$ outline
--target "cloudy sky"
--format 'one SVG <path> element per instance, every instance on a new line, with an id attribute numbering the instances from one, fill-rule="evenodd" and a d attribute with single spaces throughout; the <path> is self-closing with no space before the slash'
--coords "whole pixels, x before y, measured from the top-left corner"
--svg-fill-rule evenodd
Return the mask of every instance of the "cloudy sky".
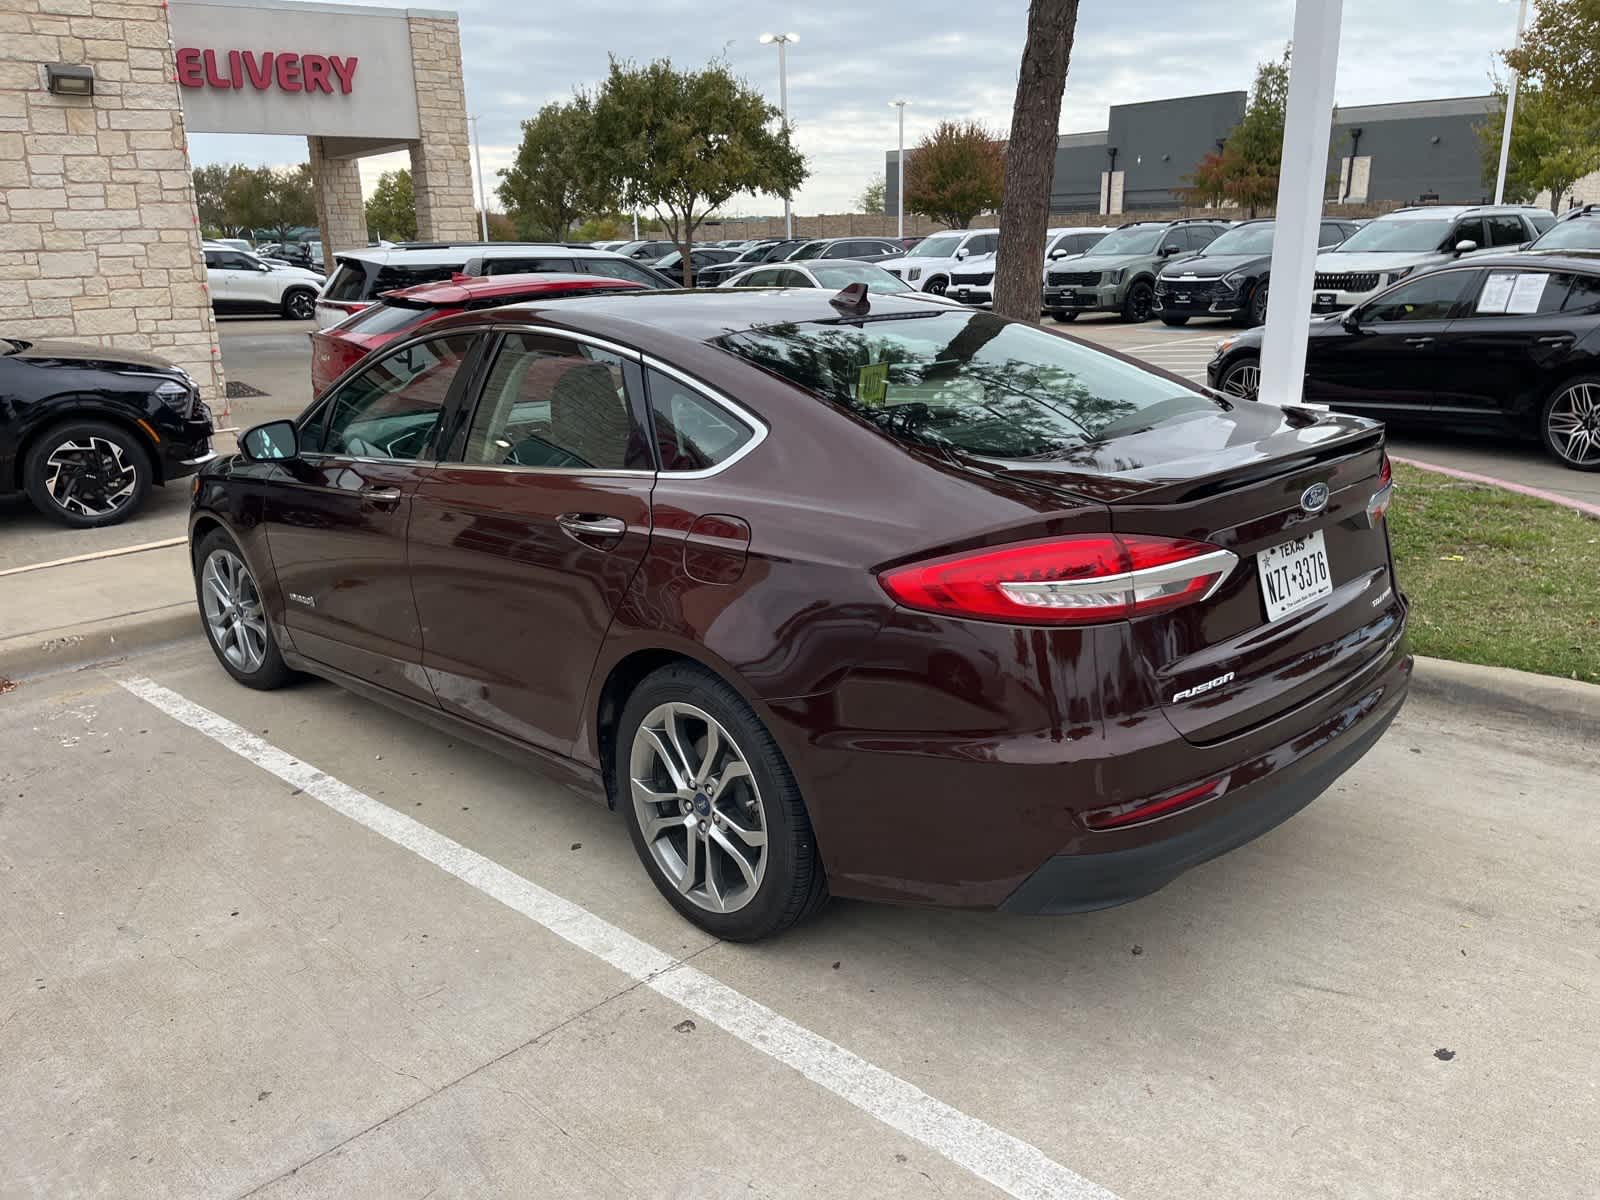
<path id="1" fill-rule="evenodd" d="M 443 0 L 460 13 L 469 111 L 480 114 L 485 176 L 492 194 L 495 170 L 509 164 L 521 134 L 517 123 L 544 104 L 603 78 L 609 54 L 640 60 L 668 57 L 681 66 L 697 66 L 723 54 L 736 72 L 777 101 L 777 48 L 758 44 L 760 32 L 784 30 L 800 34 L 789 54 L 790 114 L 812 175 L 794 199 L 799 213 L 850 211 L 864 183 L 883 170 L 883 153 L 896 142 L 891 97 L 907 97 L 907 144 L 942 119 L 977 119 L 1003 131 L 1009 123 L 1016 70 L 1025 33 L 1026 0 L 817 0 L 802 4 L 747 0 L 739 17 L 703 0 L 593 0 L 563 5 L 512 0 Z M 1199 5 L 1168 0 L 1083 0 L 1060 125 L 1062 132 L 1104 129 L 1109 104 L 1248 88 L 1257 62 L 1280 54 L 1292 27 L 1293 0 L 1239 0 Z M 1486 93 L 1495 53 L 1513 39 L 1517 5 L 1503 0 L 1346 0 L 1337 97 L 1345 105 Z M 288 163 L 305 159 L 304 139 L 195 134 L 191 139 L 193 162 Z M 740 197 L 729 208 L 736 213 L 778 213 L 782 206 L 768 197 Z M 362 161 L 368 188 L 381 170 L 407 164 L 404 155 Z"/>

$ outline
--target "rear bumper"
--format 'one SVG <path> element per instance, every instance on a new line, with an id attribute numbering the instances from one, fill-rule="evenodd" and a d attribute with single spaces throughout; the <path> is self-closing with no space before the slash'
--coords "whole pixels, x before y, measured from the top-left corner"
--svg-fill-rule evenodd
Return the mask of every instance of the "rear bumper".
<path id="1" fill-rule="evenodd" d="M 1247 786 L 1227 792 L 1211 805 L 1227 805 L 1209 820 L 1158 841 L 1106 853 L 1058 855 L 1049 859 L 1001 904 L 1002 911 L 1026 914 L 1064 914 L 1116 906 L 1155 892 L 1187 870 L 1256 839 L 1305 808 L 1373 748 L 1397 716 L 1408 690 L 1412 661 L 1408 654 L 1381 684 L 1334 718 L 1334 730 L 1324 734 L 1324 742 L 1291 764 Z"/>

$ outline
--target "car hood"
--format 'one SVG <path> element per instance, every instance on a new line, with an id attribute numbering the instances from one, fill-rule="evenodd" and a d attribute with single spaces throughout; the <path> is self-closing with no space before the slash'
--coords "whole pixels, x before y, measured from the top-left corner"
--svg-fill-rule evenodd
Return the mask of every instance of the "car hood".
<path id="1" fill-rule="evenodd" d="M 1432 264 L 1449 260 L 1450 256 L 1439 252 L 1328 252 L 1317 256 L 1315 271 L 1335 274 L 1381 272 Z"/>
<path id="2" fill-rule="evenodd" d="M 897 269 L 909 267 L 945 269 L 957 264 L 957 260 L 953 258 L 922 256 L 906 256 L 878 261 L 874 264 L 887 269 Z M 962 262 L 971 261 L 970 257 Z"/>
<path id="3" fill-rule="evenodd" d="M 323 276 L 309 269 L 286 264 L 281 266 L 269 263 L 273 275 L 304 279 L 309 282 L 322 283 L 326 281 Z"/>
<path id="4" fill-rule="evenodd" d="M 186 379 L 185 373 L 171 362 L 155 354 L 139 350 L 59 340 L 46 339 L 32 342 L 26 349 L 6 357 L 45 364 L 70 363 L 86 367 L 109 369 L 133 369 L 159 372 Z"/>
<path id="5" fill-rule="evenodd" d="M 1262 403 L 1240 402 L 1166 418 L 1152 409 L 1150 422 L 1101 438 L 1047 460 L 971 460 L 1003 477 L 1027 481 L 1109 504 L 1133 502 L 1150 503 L 1205 490 L 1206 481 L 1247 477 L 1269 464 L 1316 452 L 1333 441 L 1373 436 L 1380 427 L 1365 419 Z"/>
<path id="6" fill-rule="evenodd" d="M 1255 269 L 1270 263 L 1270 255 L 1248 254 L 1222 255 L 1201 255 L 1183 257 L 1169 262 L 1159 273 L 1164 279 L 1187 274 L 1209 277 L 1222 276 L 1238 270 Z"/>
<path id="7" fill-rule="evenodd" d="M 1073 259 L 1060 261 L 1070 261 L 1074 269 L 1108 271 L 1138 267 L 1147 264 L 1153 256 L 1148 254 L 1106 255 L 1097 255 L 1091 252 Z"/>

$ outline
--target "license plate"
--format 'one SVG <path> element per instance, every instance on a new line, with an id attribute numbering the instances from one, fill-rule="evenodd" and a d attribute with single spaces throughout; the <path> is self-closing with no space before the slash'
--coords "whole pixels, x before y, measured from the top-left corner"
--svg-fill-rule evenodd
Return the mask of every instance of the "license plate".
<path id="1" fill-rule="evenodd" d="M 1275 621 L 1331 594 L 1333 587 L 1323 534 L 1320 530 L 1266 549 L 1258 554 L 1258 574 L 1268 622 Z"/>
<path id="2" fill-rule="evenodd" d="M 1072 305 L 1083 307 L 1091 307 L 1097 303 L 1097 298 L 1094 294 L 1074 293 L 1071 298 Z"/>
<path id="3" fill-rule="evenodd" d="M 965 286 L 958 287 L 958 297 L 963 300 L 969 297 L 970 291 L 969 287 Z"/>
<path id="4" fill-rule="evenodd" d="M 1321 305 L 1332 305 L 1337 303 L 1337 294 L 1332 292 L 1321 292 L 1315 294 L 1315 303 Z"/>

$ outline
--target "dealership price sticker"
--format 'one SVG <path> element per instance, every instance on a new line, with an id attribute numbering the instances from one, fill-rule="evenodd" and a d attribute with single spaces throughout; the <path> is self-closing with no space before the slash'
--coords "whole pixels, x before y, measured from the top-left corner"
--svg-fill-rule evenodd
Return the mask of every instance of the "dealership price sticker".
<path id="1" fill-rule="evenodd" d="M 1492 273 L 1484 284 L 1479 296 L 1476 307 L 1477 313 L 1505 313 L 1517 276 L 1509 273 Z"/>
<path id="2" fill-rule="evenodd" d="M 1543 273 L 1529 273 L 1517 275 L 1505 311 L 1509 314 L 1531 314 L 1537 312 L 1550 275 Z"/>
<path id="3" fill-rule="evenodd" d="M 886 402 L 889 370 L 889 362 L 881 362 L 861 366 L 858 375 L 857 401 L 864 406 L 881 406 Z"/>

